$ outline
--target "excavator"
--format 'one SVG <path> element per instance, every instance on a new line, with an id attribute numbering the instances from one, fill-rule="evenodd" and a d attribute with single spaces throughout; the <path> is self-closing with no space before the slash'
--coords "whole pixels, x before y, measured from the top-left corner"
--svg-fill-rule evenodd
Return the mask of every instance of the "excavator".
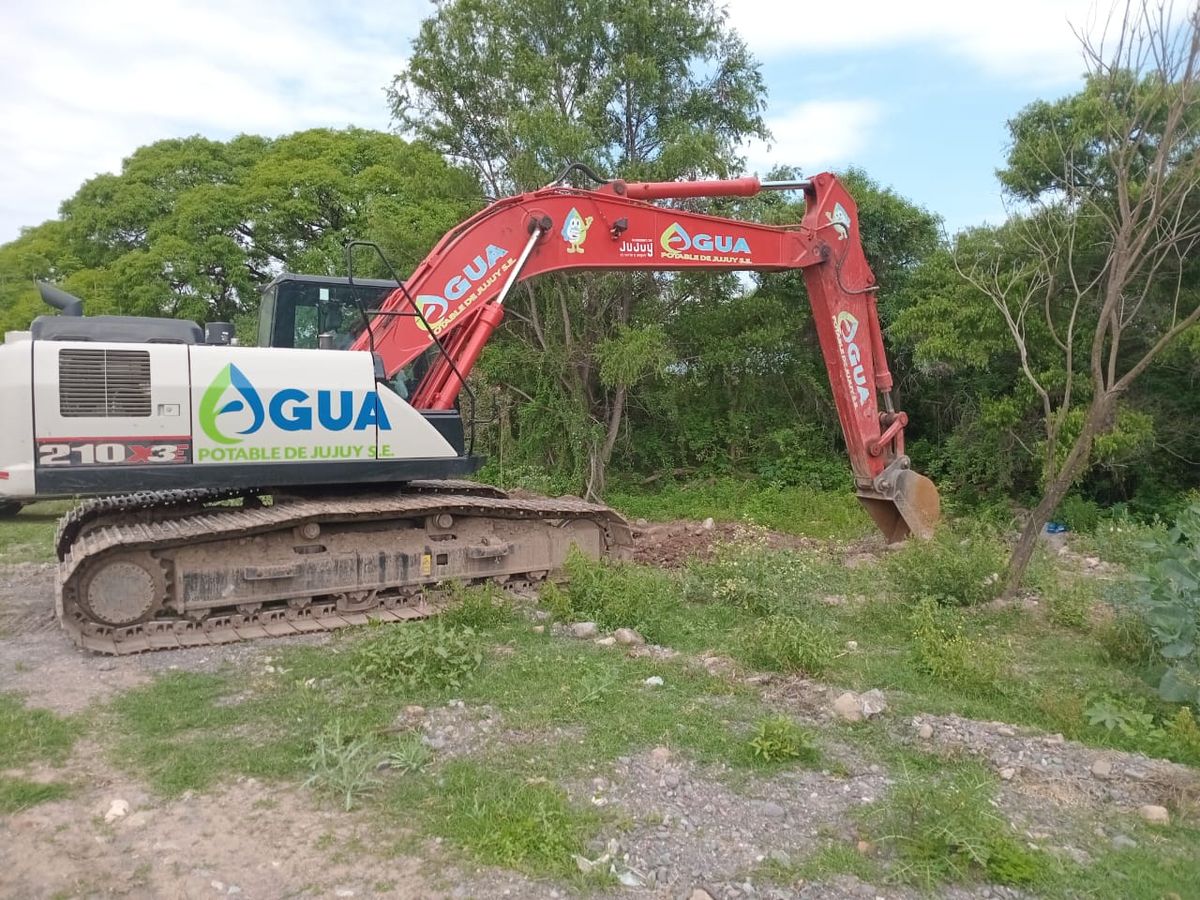
<path id="1" fill-rule="evenodd" d="M 238 346 L 227 323 L 197 324 L 176 319 L 82 315 L 83 301 L 43 282 L 42 296 L 59 314 L 39 317 L 0 344 L 0 508 L 11 514 L 32 499 L 87 497 L 58 523 L 56 615 L 69 638 L 80 647 L 109 655 L 205 645 L 424 617 L 437 611 L 446 582 L 529 585 L 558 574 L 572 546 L 592 558 L 622 558 L 632 547 L 631 529 L 615 510 L 577 499 L 517 496 L 463 479 L 480 467 L 463 411 L 469 376 L 519 282 L 550 271 L 802 271 L 859 498 L 889 542 L 930 535 L 939 517 L 937 489 L 911 468 L 903 443 L 907 414 L 895 408 L 876 305 L 876 284 L 863 252 L 856 205 L 834 174 L 773 183 L 752 178 L 666 182 L 604 180 L 577 164 L 548 187 L 494 201 L 449 231 L 405 281 L 281 275 L 263 292 L 258 347 Z M 763 190 L 803 191 L 806 209 L 799 225 L 776 226 L 713 216 L 661 201 L 754 195 Z M 588 188 L 567 183 L 574 170 L 594 180 Z"/>

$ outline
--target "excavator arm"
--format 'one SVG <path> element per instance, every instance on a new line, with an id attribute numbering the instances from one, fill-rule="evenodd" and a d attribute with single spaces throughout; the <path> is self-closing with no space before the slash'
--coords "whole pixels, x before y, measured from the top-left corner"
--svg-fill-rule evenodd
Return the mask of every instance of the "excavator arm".
<path id="1" fill-rule="evenodd" d="M 569 270 L 743 270 L 772 272 L 802 269 L 859 497 L 888 541 L 931 534 L 939 514 L 938 492 L 930 480 L 910 470 L 904 446 L 905 413 L 895 409 L 876 305 L 876 285 L 861 244 L 856 205 L 837 178 L 827 172 L 799 182 L 761 182 L 756 178 L 715 181 L 631 183 L 615 180 L 594 191 L 558 185 L 496 201 L 448 233 L 403 285 L 386 297 L 353 348 L 378 353 L 390 378 L 437 343 L 442 349 L 411 395 L 416 409 L 452 409 L 465 380 L 504 314 L 504 303 L 516 283 L 546 272 Z M 775 189 L 803 189 L 807 209 L 799 225 L 773 226 L 700 214 L 648 202 L 671 198 L 744 196 Z"/>

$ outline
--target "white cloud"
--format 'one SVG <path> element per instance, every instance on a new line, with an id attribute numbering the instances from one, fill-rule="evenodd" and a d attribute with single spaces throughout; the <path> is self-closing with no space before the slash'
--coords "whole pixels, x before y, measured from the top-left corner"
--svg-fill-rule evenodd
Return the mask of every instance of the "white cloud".
<path id="1" fill-rule="evenodd" d="M 1003 3 L 980 0 L 923 0 L 914 3 L 891 0 L 844 0 L 827 15 L 815 15 L 817 8 L 790 0 L 726 0 L 731 21 L 757 55 L 767 58 L 788 54 L 880 49 L 896 46 L 916 46 L 968 60 L 990 75 L 1013 79 L 1039 86 L 1071 82 L 1084 70 L 1079 45 L 1071 26 L 1094 35 L 1103 27 L 1110 7 L 1107 0 L 1007 0 Z"/>
<path id="2" fill-rule="evenodd" d="M 748 168 L 762 175 L 777 165 L 797 166 L 807 174 L 844 166 L 860 156 L 882 114 L 882 107 L 874 101 L 866 99 L 809 101 L 783 108 L 775 107 L 774 112 L 767 117 L 767 124 L 774 138 L 769 142 L 754 140 L 744 147 Z"/>
<path id="3" fill-rule="evenodd" d="M 81 0 L 6 7 L 0 82 L 0 243 L 16 236 L 20 227 L 42 222 L 88 178 L 102 171 L 118 171 L 123 158 L 141 145 L 161 138 L 199 133 L 221 139 L 243 132 L 274 135 L 315 126 L 387 128 L 388 116 L 383 88 L 404 64 L 403 52 L 426 5 L 417 0 L 359 0 L 342 8 L 316 0 L 211 0 L 203 5 L 181 0 L 132 0 L 104 5 Z"/>

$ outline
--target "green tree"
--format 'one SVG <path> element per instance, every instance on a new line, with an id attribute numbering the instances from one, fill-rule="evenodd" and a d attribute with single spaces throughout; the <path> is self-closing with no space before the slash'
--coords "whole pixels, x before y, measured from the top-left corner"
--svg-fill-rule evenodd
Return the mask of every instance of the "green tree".
<path id="1" fill-rule="evenodd" d="M 89 312 L 190 317 L 199 321 L 240 320 L 245 326 L 256 315 L 260 288 L 281 270 L 333 275 L 344 271 L 343 243 L 350 237 L 370 237 L 380 242 L 401 271 L 416 264 L 443 233 L 480 204 L 478 183 L 468 172 L 450 166 L 428 146 L 373 131 L 316 129 L 274 139 L 243 135 L 225 143 L 196 137 L 160 141 L 138 149 L 125 161 L 120 174 L 104 174 L 87 181 L 61 208 L 61 218 L 24 231 L 18 239 L 0 248 L 0 292 L 7 327 L 24 327 L 40 309 L 31 283 L 34 278 L 50 279 L 87 300 Z M 365 268 L 360 274 L 383 274 L 380 269 Z"/>
<path id="2" fill-rule="evenodd" d="M 1200 238 L 1200 184 L 1198 66 L 1200 62 L 1200 10 L 1191 9 L 1182 24 L 1173 24 L 1171 13 L 1145 3 L 1125 5 L 1110 45 L 1083 44 L 1090 71 L 1083 92 L 1052 103 L 1034 103 L 1009 124 L 1013 145 L 1001 180 L 1010 194 L 1028 207 L 990 241 L 960 242 L 954 263 L 967 282 L 995 305 L 1016 353 L 1021 374 L 1040 407 L 1042 484 L 1039 501 L 1027 518 L 1007 570 L 1006 592 L 1017 589 L 1032 554 L 1038 533 L 1114 431 L 1122 402 L 1138 378 L 1200 319 L 1200 298 L 1192 252 Z"/>
<path id="3" fill-rule="evenodd" d="M 713 0 L 497 0 L 443 0 L 421 26 L 407 69 L 396 78 L 391 95 L 396 121 L 447 154 L 472 164 L 493 194 L 506 194 L 547 184 L 569 159 L 627 178 L 660 180 L 727 175 L 741 167 L 736 148 L 744 138 L 763 135 L 764 87 L 758 67 Z M 669 355 L 663 338 L 666 280 L 648 273 L 594 277 L 548 276 L 508 306 L 510 325 L 491 345 L 480 374 L 523 401 L 510 421 L 519 446 L 599 494 L 627 412 L 640 388 L 651 383 Z"/>

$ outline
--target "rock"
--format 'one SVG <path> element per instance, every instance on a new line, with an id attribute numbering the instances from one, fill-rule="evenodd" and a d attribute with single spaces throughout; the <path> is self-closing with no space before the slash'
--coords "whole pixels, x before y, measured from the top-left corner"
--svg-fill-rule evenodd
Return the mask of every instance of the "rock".
<path id="1" fill-rule="evenodd" d="M 870 855 L 874 849 L 874 845 L 870 842 L 865 840 L 859 840 L 856 845 L 857 852 L 861 855 Z"/>
<path id="2" fill-rule="evenodd" d="M 752 685 L 759 686 L 770 684 L 774 680 L 774 676 L 770 673 L 760 673 L 748 676 L 744 679 L 745 683 Z"/>
<path id="3" fill-rule="evenodd" d="M 664 764 L 670 760 L 672 755 L 670 750 L 662 745 L 654 748 L 650 753 L 651 761 L 658 765 Z"/>
<path id="4" fill-rule="evenodd" d="M 932 738 L 934 730 L 932 726 L 928 723 L 923 723 L 918 730 L 918 737 L 923 740 L 929 740 Z"/>
<path id="5" fill-rule="evenodd" d="M 623 645 L 641 645 L 645 643 L 645 639 L 635 630 L 628 628 L 618 628 L 612 635 L 616 642 Z"/>
<path id="6" fill-rule="evenodd" d="M 1162 825 L 1170 824 L 1170 816 L 1168 810 L 1164 807 L 1158 805 L 1146 804 L 1138 808 L 1138 813 L 1141 818 L 1149 824 Z"/>
<path id="7" fill-rule="evenodd" d="M 669 772 L 663 776 L 663 784 L 670 789 L 677 789 L 682 781 L 678 773 L 673 772 Z"/>
<path id="8" fill-rule="evenodd" d="M 646 678 L 643 683 L 647 686 L 652 687 L 662 686 L 664 682 L 663 678 L 659 676 L 651 676 Z"/>
<path id="9" fill-rule="evenodd" d="M 1010 781 L 1015 777 L 1016 769 L 1012 767 L 1007 767 L 1000 769 L 999 774 L 1001 780 Z"/>
<path id="10" fill-rule="evenodd" d="M 781 805 L 772 801 L 762 801 L 757 806 L 759 812 L 765 817 L 775 819 L 781 819 L 785 817 L 786 811 Z"/>
<path id="11" fill-rule="evenodd" d="M 1101 564 L 1101 560 L 1097 557 L 1086 557 L 1085 560 L 1086 565 L 1090 568 L 1098 568 Z"/>
<path id="12" fill-rule="evenodd" d="M 872 689 L 859 696 L 858 700 L 862 714 L 868 719 L 881 714 L 887 710 L 887 702 L 882 692 L 877 689 Z"/>
<path id="13" fill-rule="evenodd" d="M 226 886 L 224 883 L 218 880 L 212 880 L 209 885 L 215 890 L 221 893 L 224 893 Z"/>
<path id="14" fill-rule="evenodd" d="M 121 818 L 128 814 L 130 807 L 128 801 L 121 799 L 113 799 L 104 815 L 104 821 L 108 824 L 113 823 L 116 819 Z"/>
<path id="15" fill-rule="evenodd" d="M 859 697 L 853 692 L 846 691 L 833 701 L 832 708 L 835 713 L 844 720 L 850 722 L 857 722 L 863 720 L 863 713 L 859 703 Z"/>
<path id="16" fill-rule="evenodd" d="M 425 712 L 424 706 L 415 705 L 409 705 L 404 708 L 404 715 L 409 718 L 418 718 L 424 716 Z"/>
<path id="17" fill-rule="evenodd" d="M 792 857 L 784 850 L 777 849 L 770 852 L 769 857 L 776 864 L 783 867 L 790 867 L 792 864 Z"/>
<path id="18" fill-rule="evenodd" d="M 545 631 L 545 625 L 536 625 L 531 628 L 531 631 L 536 634 L 543 634 Z"/>
<path id="19" fill-rule="evenodd" d="M 593 642 L 597 645 L 602 646 L 613 646 L 617 643 L 617 639 L 612 636 L 607 636 L 602 638 L 598 638 Z"/>
<path id="20" fill-rule="evenodd" d="M 711 894 L 707 891 L 701 888 L 697 888 L 692 891 L 688 897 L 688 900 L 714 900 Z"/>
<path id="21" fill-rule="evenodd" d="M 708 517 L 703 521 L 702 526 L 704 530 L 711 530 L 715 527 L 715 523 L 713 517 Z"/>
<path id="22" fill-rule="evenodd" d="M 634 523 L 636 527 L 644 529 L 644 528 L 648 527 L 649 523 L 647 519 L 643 518 L 638 518 Z"/>
<path id="23" fill-rule="evenodd" d="M 1095 777 L 1102 778 L 1107 778 L 1111 775 L 1113 766 L 1111 761 L 1105 758 L 1098 758 L 1092 765 L 1090 771 Z"/>
<path id="24" fill-rule="evenodd" d="M 852 652 L 858 650 L 858 641 L 850 640 L 846 642 L 845 646 L 847 650 Z"/>
<path id="25" fill-rule="evenodd" d="M 1123 834 L 1115 834 L 1112 839 L 1112 844 L 1115 849 L 1132 849 L 1138 846 L 1137 842 L 1128 836 Z"/>
<path id="26" fill-rule="evenodd" d="M 591 638 L 597 636 L 599 630 L 595 622 L 580 622 L 572 625 L 571 630 L 574 637 L 582 639 Z"/>

